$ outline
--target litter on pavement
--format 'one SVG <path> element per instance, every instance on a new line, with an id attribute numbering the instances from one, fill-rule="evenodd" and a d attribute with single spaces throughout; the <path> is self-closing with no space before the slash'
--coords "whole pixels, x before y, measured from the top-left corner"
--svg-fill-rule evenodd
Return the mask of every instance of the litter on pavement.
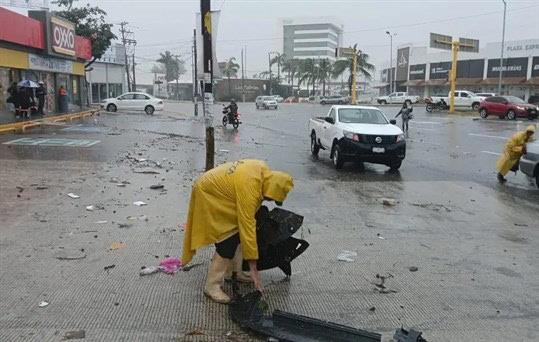
<path id="1" fill-rule="evenodd" d="M 85 330 L 79 330 L 75 331 L 69 331 L 64 334 L 63 340 L 82 339 L 86 338 L 85 337 Z"/>
<path id="2" fill-rule="evenodd" d="M 139 273 L 140 276 L 143 276 L 153 274 L 158 272 L 162 269 L 160 267 L 156 266 L 150 266 L 148 267 L 144 266 Z"/>
<path id="3" fill-rule="evenodd" d="M 69 196 L 70 198 L 77 199 L 81 197 L 73 193 L 68 193 L 67 196 Z"/>
<path id="4" fill-rule="evenodd" d="M 394 206 L 396 205 L 396 201 L 395 199 L 387 198 L 382 198 L 382 202 L 384 206 Z"/>
<path id="5" fill-rule="evenodd" d="M 86 210 L 89 211 L 93 211 L 95 210 L 95 206 L 91 205 L 90 206 L 86 206 Z"/>
<path id="6" fill-rule="evenodd" d="M 152 185 L 151 184 L 150 189 L 156 190 L 159 189 L 163 189 L 164 187 L 164 185 L 160 184 L 154 184 L 156 185 Z"/>
<path id="7" fill-rule="evenodd" d="M 148 204 L 142 201 L 136 201 L 132 203 L 136 206 L 144 206 Z"/>
<path id="8" fill-rule="evenodd" d="M 344 250 L 337 256 L 337 260 L 340 261 L 348 262 L 352 262 L 356 261 L 352 258 L 357 256 L 357 254 L 356 252 Z"/>
<path id="9" fill-rule="evenodd" d="M 45 301 L 40 301 L 42 302 L 39 302 L 38 306 L 41 307 L 45 307 L 49 305 L 49 303 Z"/>
<path id="10" fill-rule="evenodd" d="M 126 243 L 122 242 L 113 242 L 111 245 L 110 250 L 117 250 L 122 249 L 126 247 L 127 247 Z"/>
<path id="11" fill-rule="evenodd" d="M 99 220 L 101 221 L 97 221 L 94 223 L 99 224 L 105 224 L 109 221 L 103 220 Z"/>
<path id="12" fill-rule="evenodd" d="M 180 259 L 175 257 L 169 257 L 164 259 L 159 263 L 159 267 L 160 265 L 162 271 L 168 274 L 173 274 L 180 270 L 182 266 L 182 263 Z"/>

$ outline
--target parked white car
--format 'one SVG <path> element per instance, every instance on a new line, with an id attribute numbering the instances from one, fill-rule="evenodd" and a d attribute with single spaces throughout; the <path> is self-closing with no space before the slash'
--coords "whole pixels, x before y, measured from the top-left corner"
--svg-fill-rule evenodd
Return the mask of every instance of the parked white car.
<path id="1" fill-rule="evenodd" d="M 279 95 L 274 95 L 274 97 L 277 103 L 282 103 L 284 100 L 284 98 Z"/>
<path id="2" fill-rule="evenodd" d="M 463 90 L 455 90 L 455 107 L 460 107 L 469 108 L 475 111 L 479 111 L 481 101 L 487 97 L 485 96 L 479 96 L 471 91 Z M 450 97 L 450 92 L 447 97 L 431 96 L 432 102 L 436 103 L 443 99 L 448 106 L 450 103 L 449 99 Z"/>
<path id="3" fill-rule="evenodd" d="M 413 96 L 409 95 L 405 92 L 395 92 L 385 96 L 380 96 L 376 98 L 377 103 L 380 104 L 402 104 L 406 102 L 408 104 L 416 103 L 420 100 L 420 96 Z"/>
<path id="4" fill-rule="evenodd" d="M 346 161 L 354 161 L 367 162 L 387 165 L 393 170 L 399 169 L 406 154 L 406 146 L 405 137 L 401 129 L 397 127 L 395 120 L 388 120 L 384 113 L 375 107 L 344 105 L 333 105 L 325 117 L 310 119 L 309 126 L 309 132 L 311 140 L 311 152 L 313 156 L 317 157 L 321 149 L 329 151 L 334 165 L 337 169 L 341 169 Z"/>
<path id="5" fill-rule="evenodd" d="M 162 100 L 154 97 L 148 94 L 143 93 L 139 92 L 129 92 L 115 98 L 110 98 L 106 99 L 101 102 L 101 107 L 110 112 L 115 112 L 119 110 L 133 110 L 135 111 L 142 110 L 148 115 L 152 115 L 156 111 L 160 111 L 164 109 L 164 104 Z"/>
<path id="6" fill-rule="evenodd" d="M 272 109 L 278 109 L 278 104 L 274 96 L 258 96 L 255 101 L 256 110 L 261 108 L 266 109 L 274 108 Z"/>

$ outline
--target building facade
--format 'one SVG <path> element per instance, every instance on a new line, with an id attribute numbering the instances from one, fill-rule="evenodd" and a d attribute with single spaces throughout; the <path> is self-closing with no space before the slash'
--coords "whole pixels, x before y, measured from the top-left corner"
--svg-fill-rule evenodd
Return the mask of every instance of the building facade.
<path id="1" fill-rule="evenodd" d="M 311 18 L 307 19 L 285 19 L 282 21 L 283 43 L 283 52 L 288 58 L 301 59 L 324 59 L 335 60 L 335 49 L 342 46 L 343 27 L 335 21 L 327 18 Z"/>
<path id="2" fill-rule="evenodd" d="M 9 95 L 7 91 L 12 83 L 17 83 L 23 80 L 30 80 L 35 82 L 44 81 L 46 91 L 44 111 L 50 113 L 59 111 L 59 89 L 62 85 L 67 91 L 68 111 L 75 110 L 86 104 L 87 98 L 86 84 L 84 80 L 84 63 L 92 57 L 91 40 L 75 35 L 75 25 L 61 18 L 53 16 L 47 11 L 29 11 L 29 16 L 21 15 L 0 6 L 0 114 L 2 121 L 7 121 L 13 114 L 7 111 L 7 102 Z"/>
<path id="3" fill-rule="evenodd" d="M 381 79 L 383 83 L 380 92 L 386 94 L 390 92 L 390 84 L 394 83 L 394 91 L 407 91 L 414 95 L 425 96 L 447 94 L 449 90 L 449 75 L 451 68 L 451 52 L 431 49 L 425 47 L 403 46 L 398 48 L 393 72 L 389 72 L 388 67 L 381 70 Z M 502 84 L 501 95 L 513 95 L 527 100 L 531 95 L 539 95 L 539 39 L 511 41 L 505 43 L 502 71 Z M 459 59 L 457 65 L 457 88 L 478 92 L 498 93 L 498 86 L 500 67 L 500 59 L 501 43 L 488 43 L 476 53 L 459 53 Z M 394 74 L 394 82 L 390 79 Z"/>
<path id="4" fill-rule="evenodd" d="M 89 97 L 92 103 L 99 103 L 105 99 L 119 96 L 127 89 L 126 80 L 125 57 L 125 47 L 121 44 L 113 44 L 105 53 L 102 58 L 93 63 L 86 73 L 86 79 L 88 83 Z"/>

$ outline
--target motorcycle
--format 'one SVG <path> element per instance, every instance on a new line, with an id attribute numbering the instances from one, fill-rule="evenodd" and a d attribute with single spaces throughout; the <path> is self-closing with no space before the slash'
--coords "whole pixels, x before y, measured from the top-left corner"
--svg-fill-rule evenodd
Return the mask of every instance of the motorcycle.
<path id="1" fill-rule="evenodd" d="M 434 111 L 446 110 L 450 109 L 446 102 L 442 99 L 441 98 L 438 102 L 434 102 L 431 97 L 427 97 L 425 100 L 426 106 L 426 111 L 430 113 Z"/>
<path id="2" fill-rule="evenodd" d="M 232 114 L 230 110 L 224 107 L 224 105 L 223 106 L 223 111 L 222 109 L 223 116 L 222 121 L 223 127 L 225 127 L 226 129 L 227 124 L 231 123 L 234 129 L 238 129 L 238 128 L 241 123 L 240 118 L 240 114 L 239 112 L 234 115 Z"/>

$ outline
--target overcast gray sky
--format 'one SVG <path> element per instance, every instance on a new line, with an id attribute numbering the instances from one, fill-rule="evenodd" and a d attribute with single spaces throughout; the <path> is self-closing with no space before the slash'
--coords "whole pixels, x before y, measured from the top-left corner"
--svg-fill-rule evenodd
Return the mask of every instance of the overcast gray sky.
<path id="1" fill-rule="evenodd" d="M 239 60 L 242 46 L 247 46 L 247 75 L 251 75 L 267 69 L 267 51 L 282 51 L 280 38 L 282 31 L 278 20 L 288 17 L 332 16 L 338 18 L 344 26 L 344 45 L 358 43 L 360 48 L 371 55 L 371 59 L 375 64 L 385 62 L 389 54 L 389 39 L 385 33 L 386 29 L 396 32 L 394 47 L 401 44 L 412 43 L 417 46 L 427 46 L 429 31 L 479 39 L 483 43 L 501 41 L 503 5 L 502 0 L 465 1 L 459 0 L 402 1 L 396 0 L 357 0 L 353 1 L 327 0 L 296 1 L 292 0 L 213 0 L 212 10 L 221 10 L 221 18 L 219 26 L 217 55 L 220 61 L 233 56 Z M 185 55 L 189 75 L 184 76 L 185 81 L 190 81 L 190 66 L 192 35 L 195 22 L 195 12 L 199 11 L 199 1 L 174 0 L 90 0 L 90 4 L 99 6 L 107 12 L 111 22 L 128 21 L 138 42 L 137 54 L 140 58 L 137 79 L 148 84 L 151 80 L 150 67 L 160 52 L 166 50 Z M 508 0 L 506 39 L 511 40 L 539 38 L 539 0 L 514 1 Z"/>

